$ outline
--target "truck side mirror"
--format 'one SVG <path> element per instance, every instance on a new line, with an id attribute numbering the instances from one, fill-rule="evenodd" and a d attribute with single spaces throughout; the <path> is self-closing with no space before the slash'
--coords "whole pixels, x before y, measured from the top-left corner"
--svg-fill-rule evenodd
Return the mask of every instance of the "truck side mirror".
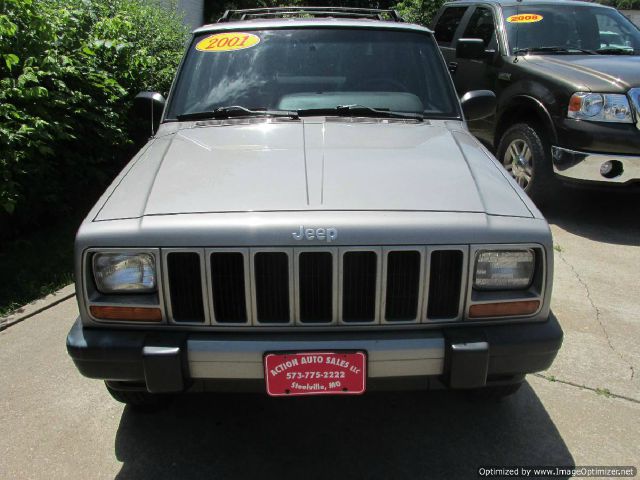
<path id="1" fill-rule="evenodd" d="M 468 91 L 461 99 L 461 104 L 464 115 L 467 121 L 479 120 L 495 114 L 497 103 L 496 96 L 494 92 L 487 90 Z"/>
<path id="2" fill-rule="evenodd" d="M 159 125 L 166 102 L 164 98 L 160 93 L 154 92 L 139 92 L 134 99 L 133 110 L 136 116 L 145 122 L 149 122 L 149 126 L 151 131 L 151 137 L 156 132 Z"/>
<path id="3" fill-rule="evenodd" d="M 456 45 L 456 57 L 460 59 L 480 59 L 485 58 L 485 45 L 483 39 L 469 38 L 462 38 L 457 40 Z"/>

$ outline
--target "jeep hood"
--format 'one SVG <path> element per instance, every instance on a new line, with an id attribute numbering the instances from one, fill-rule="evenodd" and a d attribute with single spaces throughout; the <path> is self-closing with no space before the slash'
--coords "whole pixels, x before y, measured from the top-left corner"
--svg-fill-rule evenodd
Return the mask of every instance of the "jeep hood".
<path id="1" fill-rule="evenodd" d="M 524 194 L 498 164 L 458 122 L 398 122 L 381 120 L 325 119 L 306 118 L 300 121 L 219 121 L 163 125 L 157 135 L 124 170 L 105 194 L 96 216 L 96 221 L 189 213 L 307 211 L 408 211 L 473 212 L 504 216 L 532 217 L 532 213 L 523 199 Z"/>
<path id="2" fill-rule="evenodd" d="M 640 86 L 640 56 L 616 55 L 529 55 L 523 58 L 535 68 L 543 68 L 548 71 L 552 71 L 555 76 L 569 82 L 578 88 L 594 91 L 626 93 L 630 88 Z"/>

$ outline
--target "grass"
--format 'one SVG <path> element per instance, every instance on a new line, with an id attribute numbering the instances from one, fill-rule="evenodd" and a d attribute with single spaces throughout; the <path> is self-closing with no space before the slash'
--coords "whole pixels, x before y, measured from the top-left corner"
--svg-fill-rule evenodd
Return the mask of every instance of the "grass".
<path id="1" fill-rule="evenodd" d="M 6 315 L 19 307 L 53 292 L 72 282 L 73 282 L 73 241 L 80 222 L 79 218 L 70 218 L 53 226 L 40 229 L 29 235 L 0 244 L 0 276 L 2 280 L 0 288 L 0 316 Z"/>
<path id="2" fill-rule="evenodd" d="M 560 253 L 564 251 L 563 247 L 558 244 L 555 244 L 553 248 L 554 248 L 554 250 Z"/>

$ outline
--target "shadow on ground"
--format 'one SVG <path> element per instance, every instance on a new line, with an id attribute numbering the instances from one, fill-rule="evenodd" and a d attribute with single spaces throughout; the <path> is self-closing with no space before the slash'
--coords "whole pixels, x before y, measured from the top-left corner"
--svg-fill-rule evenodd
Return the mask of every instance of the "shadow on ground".
<path id="1" fill-rule="evenodd" d="M 550 224 L 554 224 L 571 233 L 596 241 L 614 244 L 639 246 L 640 242 L 640 189 L 625 192 L 589 190 L 566 187 L 557 190 L 556 195 L 541 209 Z"/>
<path id="2" fill-rule="evenodd" d="M 476 404 L 459 394 L 449 392 L 413 393 L 372 393 L 362 397 L 273 399 L 259 395 L 218 395 L 200 394 L 180 399 L 166 410 L 152 414 L 139 414 L 125 407 L 116 437 L 115 454 L 123 466 L 117 478 L 157 479 L 161 478 L 294 479 L 346 478 L 388 479 L 477 478 L 477 467 L 492 465 L 575 465 L 570 453 L 534 391 L 526 383 L 518 394 L 498 404 Z"/>

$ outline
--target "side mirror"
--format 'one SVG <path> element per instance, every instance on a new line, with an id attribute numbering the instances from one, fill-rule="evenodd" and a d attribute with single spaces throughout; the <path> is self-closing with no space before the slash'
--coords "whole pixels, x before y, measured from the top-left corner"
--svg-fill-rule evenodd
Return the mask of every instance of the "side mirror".
<path id="1" fill-rule="evenodd" d="M 160 93 L 154 92 L 141 92 L 134 97 L 133 110 L 136 116 L 142 120 L 149 123 L 152 137 L 159 125 L 166 102 L 164 98 Z"/>
<path id="2" fill-rule="evenodd" d="M 468 91 L 461 99 L 461 104 L 464 115 L 467 121 L 479 120 L 495 114 L 497 103 L 496 96 L 494 92 L 487 90 Z"/>
<path id="3" fill-rule="evenodd" d="M 456 57 L 460 59 L 480 59 L 485 58 L 485 47 L 483 39 L 469 38 L 462 38 L 457 40 L 456 45 Z"/>

